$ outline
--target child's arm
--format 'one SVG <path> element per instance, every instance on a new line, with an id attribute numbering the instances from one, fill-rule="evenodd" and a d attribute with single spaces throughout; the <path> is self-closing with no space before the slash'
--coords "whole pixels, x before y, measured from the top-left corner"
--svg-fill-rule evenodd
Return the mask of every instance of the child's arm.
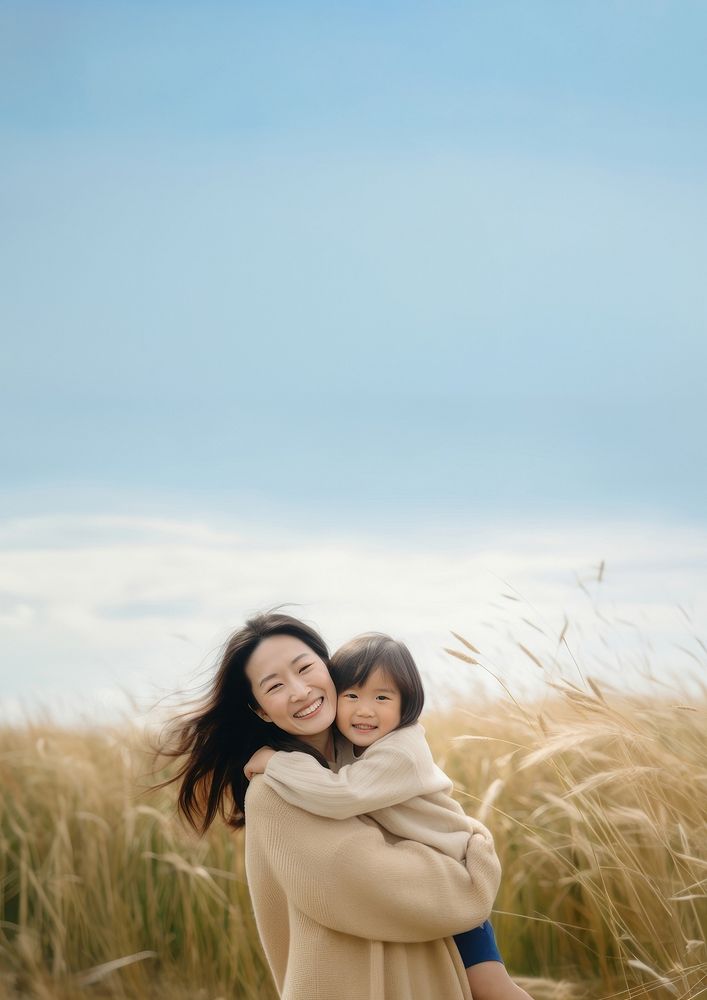
<path id="1" fill-rule="evenodd" d="M 277 752 L 270 757 L 264 771 L 265 782 L 287 801 L 316 815 L 337 819 L 344 819 L 392 806 L 417 796 L 445 790 L 449 787 L 449 779 L 435 766 L 427 748 L 430 767 L 425 756 L 419 759 L 415 749 L 419 741 L 425 742 L 421 727 L 407 727 L 388 735 L 368 748 L 359 761 L 344 766 L 336 773 L 321 766 L 313 757 L 301 752 Z"/>

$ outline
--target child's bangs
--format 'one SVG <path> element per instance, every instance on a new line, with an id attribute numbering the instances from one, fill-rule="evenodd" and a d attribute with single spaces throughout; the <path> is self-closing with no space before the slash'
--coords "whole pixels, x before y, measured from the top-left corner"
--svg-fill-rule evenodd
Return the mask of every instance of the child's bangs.
<path id="1" fill-rule="evenodd" d="M 380 633 L 367 633 L 352 640 L 337 650 L 330 662 L 331 675 L 338 692 L 365 685 L 369 677 L 378 668 L 400 693 L 402 703 L 401 726 L 409 725 L 417 721 L 424 704 L 424 693 L 419 672 L 406 645 Z"/>
<path id="2" fill-rule="evenodd" d="M 391 681 L 396 679 L 388 663 L 384 661 L 379 648 L 380 644 L 371 640 L 364 642 L 362 636 L 360 640 L 353 640 L 335 654 L 331 661 L 331 674 L 338 691 L 364 686 L 369 677 L 378 666 L 382 668 Z"/>

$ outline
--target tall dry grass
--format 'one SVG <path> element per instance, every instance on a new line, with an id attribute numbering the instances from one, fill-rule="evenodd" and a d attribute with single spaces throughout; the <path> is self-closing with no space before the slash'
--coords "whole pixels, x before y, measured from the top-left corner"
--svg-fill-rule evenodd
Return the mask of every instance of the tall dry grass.
<path id="1" fill-rule="evenodd" d="M 565 980 L 564 994 L 593 997 L 699 997 L 707 990 L 707 705 L 679 705 L 654 697 L 613 695 L 596 684 L 587 691 L 565 686 L 541 712 L 506 705 L 502 720 L 496 712 L 478 714 L 460 710 L 427 726 L 438 760 L 459 787 L 460 801 L 493 829 L 505 873 L 493 918 L 508 966 L 526 975 Z"/>
<path id="2" fill-rule="evenodd" d="M 173 798 L 168 793 L 140 795 L 149 761 L 145 742 L 129 730 L 71 732 L 44 724 L 5 730 L 0 736 L 0 784 L 2 788 L 2 815 L 0 821 L 0 967 L 6 991 L 37 998 L 198 996 L 260 998 L 271 993 L 250 910 L 244 875 L 241 838 L 216 829 L 203 842 L 188 834 L 175 818 Z"/>
<path id="3" fill-rule="evenodd" d="M 434 753 L 456 784 L 460 801 L 494 830 L 505 873 L 493 920 L 508 967 L 538 1000 L 589 998 L 696 998 L 707 993 L 707 701 L 702 693 L 686 705 L 664 695 L 658 685 L 630 697 L 590 681 L 577 685 L 561 680 L 537 703 L 521 705 L 510 699 L 435 713 L 424 720 Z M 130 728 L 71 731 L 47 723 L 28 723 L 0 731 L 0 995 L 51 1000 L 82 998 L 162 998 L 275 1000 L 259 946 L 244 881 L 241 837 L 218 827 L 199 842 L 174 819 L 173 790 L 141 795 L 149 762 L 142 736 Z M 461 644 L 455 651 L 477 667 L 478 653 Z"/>

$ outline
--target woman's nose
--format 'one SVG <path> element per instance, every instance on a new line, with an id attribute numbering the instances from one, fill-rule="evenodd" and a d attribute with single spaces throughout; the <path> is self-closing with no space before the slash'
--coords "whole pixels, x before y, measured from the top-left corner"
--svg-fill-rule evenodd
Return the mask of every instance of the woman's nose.
<path id="1" fill-rule="evenodd" d="M 290 698 L 297 699 L 306 696 L 310 689 L 309 684 L 304 680 L 299 678 L 292 683 L 290 691 Z"/>

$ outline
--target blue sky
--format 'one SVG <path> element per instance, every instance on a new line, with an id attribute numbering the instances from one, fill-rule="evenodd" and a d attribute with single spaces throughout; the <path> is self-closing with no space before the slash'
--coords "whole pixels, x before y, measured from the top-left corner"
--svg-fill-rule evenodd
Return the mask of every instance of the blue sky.
<path id="1" fill-rule="evenodd" d="M 703 655 L 693 625 L 707 609 L 706 321 L 707 199 L 707 9 L 702 2 L 452 3 L 33 3 L 0 4 L 0 328 L 4 340 L 0 378 L 0 635 L 10 669 L 2 690 L 12 712 L 38 698 L 46 703 L 175 685 L 175 671 L 190 672 L 249 611 L 291 601 L 335 643 L 373 626 L 407 638 L 433 675 L 451 627 L 494 650 L 522 686 L 531 666 L 514 641 L 538 642 L 537 613 L 550 654 L 573 613 L 577 655 L 587 641 L 604 676 L 621 674 L 620 649 L 643 660 L 650 644 L 679 675 Z M 606 641 L 575 577 L 594 587 L 601 559 L 607 563 L 599 595 L 627 633 Z"/>
<path id="2" fill-rule="evenodd" d="M 224 509 L 342 525 L 498 514 L 513 517 L 594 513 L 704 519 L 707 484 L 704 437 L 707 81 L 704 59 L 707 13 L 700 3 L 184 4 L 22 4 L 2 6 L 2 172 L 3 374 L 5 513 L 61 507 L 116 511 L 141 503 L 163 511 Z"/>

